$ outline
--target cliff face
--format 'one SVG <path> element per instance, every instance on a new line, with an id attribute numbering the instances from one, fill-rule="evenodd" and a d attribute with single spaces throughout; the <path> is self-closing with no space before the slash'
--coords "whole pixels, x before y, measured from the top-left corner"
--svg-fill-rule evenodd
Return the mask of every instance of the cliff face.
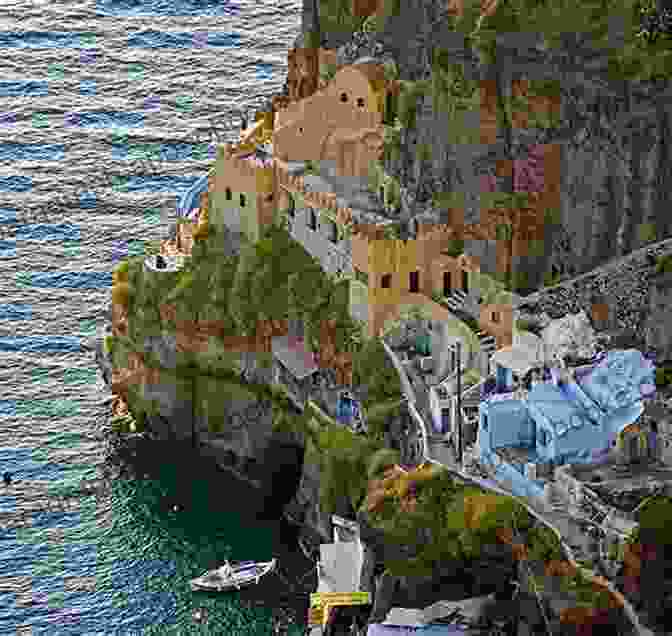
<path id="1" fill-rule="evenodd" d="M 559 216 L 554 224 L 545 224 L 542 250 L 518 257 L 516 268 L 528 272 L 529 288 L 538 288 L 547 272 L 570 276 L 586 272 L 611 259 L 672 234 L 672 219 L 668 212 L 671 201 L 669 184 L 672 177 L 670 115 L 657 95 L 670 81 L 658 85 L 642 82 L 637 88 L 627 83 L 611 81 L 596 83 L 593 78 L 574 73 L 552 71 L 538 38 L 517 38 L 516 48 L 500 54 L 501 75 L 505 84 L 516 73 L 530 78 L 543 77 L 557 81 L 561 128 L 549 134 L 538 128 L 514 125 L 511 135 L 517 158 L 524 160 L 529 147 L 537 143 L 557 145 L 560 151 Z M 431 94 L 418 98 L 415 125 L 402 129 L 398 155 L 385 161 L 386 172 L 398 178 L 402 187 L 401 218 L 446 220 L 432 202 L 432 195 L 441 192 L 463 192 L 466 196 L 466 221 L 478 219 L 481 178 L 494 172 L 495 157 L 503 157 L 505 137 L 501 126 L 493 139 L 473 145 L 450 143 L 448 133 L 456 128 L 445 111 L 434 107 Z M 464 45 L 464 37 L 446 27 L 447 4 L 439 0 L 412 0 L 400 3 L 398 13 L 388 17 L 379 33 L 358 32 L 338 49 L 339 63 L 348 64 L 363 56 L 395 60 L 401 80 L 414 81 L 432 78 L 432 56 L 437 47 L 446 51 L 451 62 L 462 61 L 469 78 L 494 81 L 495 67 L 483 65 Z M 495 271 L 495 241 L 468 241 L 467 251 L 480 257 L 488 270 Z M 490 115 L 482 107 L 467 126 L 482 127 Z M 303 0 L 312 20 L 312 0 Z M 505 182 L 497 175 L 497 186 L 500 190 Z M 569 47 L 564 53 L 574 55 Z"/>

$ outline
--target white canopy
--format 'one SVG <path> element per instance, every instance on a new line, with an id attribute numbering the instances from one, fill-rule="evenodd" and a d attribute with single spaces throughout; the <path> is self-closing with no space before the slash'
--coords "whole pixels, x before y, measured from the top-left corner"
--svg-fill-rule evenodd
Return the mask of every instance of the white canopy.
<path id="1" fill-rule="evenodd" d="M 519 375 L 524 375 L 531 369 L 538 366 L 542 366 L 544 362 L 544 344 L 541 338 L 530 332 L 522 331 L 514 334 L 513 345 L 509 347 L 505 347 L 496 351 L 492 358 L 492 362 L 500 365 L 511 370 Z"/>

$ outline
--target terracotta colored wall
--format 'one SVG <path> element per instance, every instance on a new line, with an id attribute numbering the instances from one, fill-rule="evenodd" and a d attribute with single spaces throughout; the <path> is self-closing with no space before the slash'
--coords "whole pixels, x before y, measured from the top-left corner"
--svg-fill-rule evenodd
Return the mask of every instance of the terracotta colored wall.
<path id="1" fill-rule="evenodd" d="M 512 336 L 513 332 L 513 306 L 504 304 L 481 305 L 480 312 L 479 325 L 481 329 L 496 337 L 496 346 L 499 348 L 512 345 L 513 340 Z M 493 322 L 491 318 L 493 310 L 500 312 L 500 323 Z"/>

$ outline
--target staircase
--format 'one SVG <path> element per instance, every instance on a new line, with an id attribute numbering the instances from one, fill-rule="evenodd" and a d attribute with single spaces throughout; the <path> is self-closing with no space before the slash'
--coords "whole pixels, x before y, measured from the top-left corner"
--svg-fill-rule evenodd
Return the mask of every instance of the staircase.
<path id="1" fill-rule="evenodd" d="M 446 304 L 451 311 L 458 312 L 464 312 L 464 305 L 467 298 L 467 294 L 463 291 L 458 289 L 453 289 L 448 296 L 444 296 L 444 300 Z"/>
<path id="2" fill-rule="evenodd" d="M 487 352 L 490 356 L 494 353 L 496 349 L 496 338 L 488 333 L 480 330 L 476 332 L 476 336 L 478 337 L 480 342 L 481 350 Z"/>

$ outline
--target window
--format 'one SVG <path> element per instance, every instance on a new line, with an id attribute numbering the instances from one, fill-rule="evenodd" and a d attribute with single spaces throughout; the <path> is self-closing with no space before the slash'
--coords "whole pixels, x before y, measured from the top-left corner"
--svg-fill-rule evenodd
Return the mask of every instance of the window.
<path id="1" fill-rule="evenodd" d="M 267 195 L 266 196 L 266 201 L 268 202 L 272 202 L 274 197 L 275 196 L 271 193 Z"/>
<path id="2" fill-rule="evenodd" d="M 385 195 L 385 190 L 383 186 L 382 185 L 379 189 L 379 195 L 380 199 L 383 203 L 384 205 Z"/>
<path id="3" fill-rule="evenodd" d="M 336 223 L 332 221 L 330 227 L 330 238 L 331 242 L 336 243 L 338 242 L 338 228 Z"/>
<path id="4" fill-rule="evenodd" d="M 540 433 L 540 444 L 545 447 L 549 444 L 550 438 L 550 436 L 547 430 L 541 428 Z"/>
<path id="5" fill-rule="evenodd" d="M 358 98 L 357 101 L 357 106 L 360 107 L 364 107 L 365 105 L 365 100 L 362 98 Z"/>
<path id="6" fill-rule="evenodd" d="M 389 91 L 386 96 L 385 109 L 385 124 L 392 125 L 396 116 L 395 101 L 394 95 Z"/>
<path id="7" fill-rule="evenodd" d="M 450 272 L 443 272 L 443 295 L 445 296 L 449 296 L 451 292 L 451 283 Z"/>
<path id="8" fill-rule="evenodd" d="M 497 323 L 501 322 L 500 321 L 500 312 L 496 311 L 493 311 L 492 314 L 492 322 Z"/>
<path id="9" fill-rule="evenodd" d="M 391 274 L 384 274 L 381 279 L 381 287 L 384 288 L 389 289 L 391 286 Z"/>
<path id="10" fill-rule="evenodd" d="M 299 132 L 302 133 L 304 132 L 304 128 L 303 127 L 299 127 Z"/>
<path id="11" fill-rule="evenodd" d="M 245 207 L 246 202 L 246 198 L 244 194 L 240 194 L 240 199 L 239 197 L 241 207 Z"/>
<path id="12" fill-rule="evenodd" d="M 228 186 L 225 190 L 225 194 L 226 200 L 231 200 L 232 198 L 232 193 L 230 188 Z"/>
<path id="13" fill-rule="evenodd" d="M 310 207 L 308 211 L 309 215 L 309 227 L 314 231 L 318 230 L 317 229 L 317 216 L 314 209 Z"/>
<path id="14" fill-rule="evenodd" d="M 340 100 L 342 103 L 346 103 L 348 100 L 348 98 L 347 93 L 343 92 L 340 96 Z"/>
<path id="15" fill-rule="evenodd" d="M 488 429 L 488 418 L 487 414 L 483 414 L 482 417 L 482 429 L 485 431 L 489 430 Z"/>
<path id="16" fill-rule="evenodd" d="M 410 272 L 409 277 L 409 291 L 412 293 L 419 293 L 419 271 L 413 271 L 415 272 Z"/>

